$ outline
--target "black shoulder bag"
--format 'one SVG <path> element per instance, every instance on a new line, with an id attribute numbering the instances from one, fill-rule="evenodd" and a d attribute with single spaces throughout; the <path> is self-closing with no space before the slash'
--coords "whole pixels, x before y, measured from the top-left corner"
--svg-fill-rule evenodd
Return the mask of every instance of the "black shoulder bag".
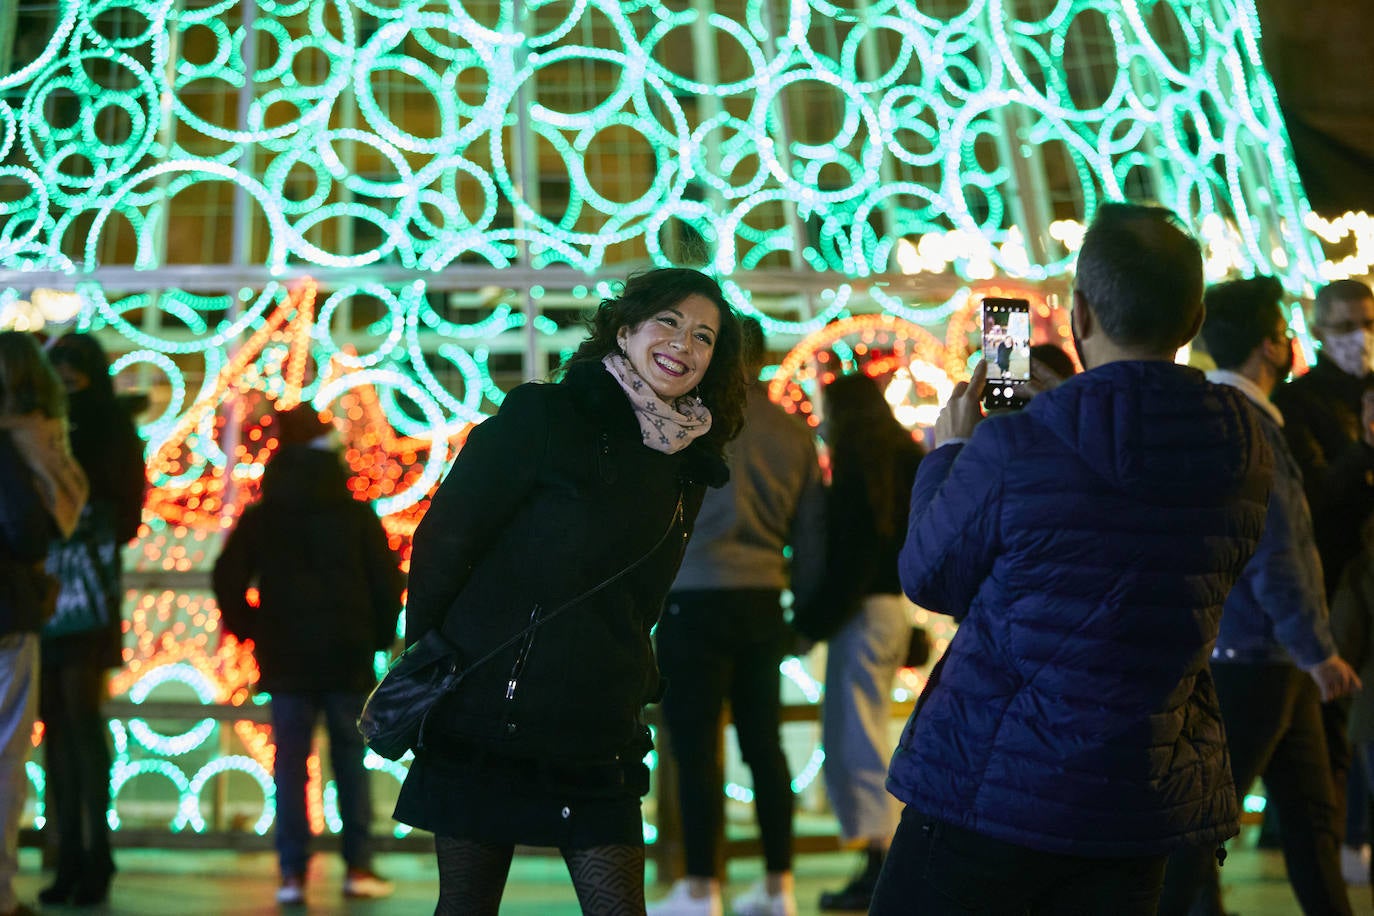
<path id="1" fill-rule="evenodd" d="M 464 667 L 458 648 L 442 633 L 442 626 L 430 630 L 400 655 L 368 697 L 356 725 L 369 748 L 387 760 L 398 760 L 409 750 L 423 748 L 428 717 L 440 700 L 457 689 L 467 673 L 503 652 L 570 608 L 604 589 L 642 564 L 662 546 L 682 517 L 684 499 L 680 495 L 669 525 L 653 547 L 629 565 L 534 621 L 471 664 Z"/>

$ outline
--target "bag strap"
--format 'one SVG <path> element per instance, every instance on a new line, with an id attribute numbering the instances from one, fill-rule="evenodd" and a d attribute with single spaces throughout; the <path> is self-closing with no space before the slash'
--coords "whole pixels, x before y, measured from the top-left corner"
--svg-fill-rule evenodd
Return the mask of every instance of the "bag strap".
<path id="1" fill-rule="evenodd" d="M 465 668 L 464 673 L 487 662 L 569 609 L 606 588 L 640 566 L 663 545 L 683 517 L 683 494 L 680 490 L 675 509 L 668 526 L 652 547 L 637 559 L 620 570 L 544 615 L 539 617 Z"/>

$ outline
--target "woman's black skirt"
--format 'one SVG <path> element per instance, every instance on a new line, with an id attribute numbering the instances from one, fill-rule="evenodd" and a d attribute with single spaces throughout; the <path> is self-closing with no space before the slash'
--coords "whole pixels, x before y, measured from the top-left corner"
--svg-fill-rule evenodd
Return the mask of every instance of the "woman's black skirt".
<path id="1" fill-rule="evenodd" d="M 460 743 L 444 742 L 423 750 L 411 763 L 393 814 L 396 820 L 441 836 L 492 843 L 577 849 L 608 845 L 641 845 L 643 841 L 641 798 L 649 789 L 649 771 L 640 757 L 590 764 L 504 756 Z"/>

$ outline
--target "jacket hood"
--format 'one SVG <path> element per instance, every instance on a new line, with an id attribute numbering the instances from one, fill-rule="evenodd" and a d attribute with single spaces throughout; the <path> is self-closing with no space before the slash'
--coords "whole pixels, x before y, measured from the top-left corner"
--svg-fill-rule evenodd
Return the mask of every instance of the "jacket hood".
<path id="1" fill-rule="evenodd" d="M 281 448 L 267 463 L 262 479 L 262 501 L 270 503 L 304 508 L 323 506 L 351 500 L 343 465 L 337 452 L 304 445 L 290 445 Z"/>
<path id="2" fill-rule="evenodd" d="M 1052 391 L 1034 398 L 1027 410 L 1078 455 L 1092 471 L 1115 486 L 1135 492 L 1150 493 L 1157 504 L 1225 499 L 1239 489 L 1257 464 L 1266 462 L 1258 415 L 1235 388 L 1211 384 L 1197 369 L 1161 361 L 1118 361 L 1082 373 Z"/>

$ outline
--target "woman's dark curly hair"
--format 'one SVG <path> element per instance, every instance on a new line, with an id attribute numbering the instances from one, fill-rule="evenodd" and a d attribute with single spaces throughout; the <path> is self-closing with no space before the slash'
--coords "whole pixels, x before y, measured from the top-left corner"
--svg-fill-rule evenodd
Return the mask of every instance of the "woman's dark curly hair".
<path id="1" fill-rule="evenodd" d="M 711 429 L 700 441 L 717 454 L 722 454 L 726 444 L 738 434 L 743 422 L 746 382 L 741 359 L 741 330 L 738 316 L 725 300 L 718 282 L 700 272 L 687 268 L 663 268 L 636 274 L 628 278 L 618 297 L 603 300 L 587 323 L 589 336 L 558 370 L 560 377 L 572 364 L 602 360 L 607 354 L 620 351 L 617 336 L 621 328 L 631 329 L 694 294 L 702 295 L 716 305 L 721 319 L 710 362 L 698 388 L 700 397 L 713 416 Z"/>
<path id="2" fill-rule="evenodd" d="M 66 394 L 58 377 L 37 341 L 32 335 L 18 331 L 2 331 L 0 335 L 0 415 L 20 416 L 36 411 L 51 419 L 67 416 Z"/>
<path id="3" fill-rule="evenodd" d="M 112 378 L 109 371 L 110 361 L 104 348 L 92 333 L 68 333 L 57 340 L 49 349 L 48 356 L 54 367 L 67 365 L 88 377 L 90 391 L 94 400 L 111 403 L 116 401 Z"/>

